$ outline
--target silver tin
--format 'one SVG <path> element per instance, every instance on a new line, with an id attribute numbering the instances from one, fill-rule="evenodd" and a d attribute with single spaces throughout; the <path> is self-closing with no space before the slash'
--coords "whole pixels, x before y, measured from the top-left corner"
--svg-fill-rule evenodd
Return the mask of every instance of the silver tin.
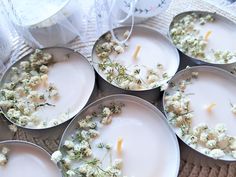
<path id="1" fill-rule="evenodd" d="M 8 120 L 9 123 L 14 124 L 19 128 L 23 129 L 30 133 L 34 133 L 34 137 L 39 137 L 41 138 L 45 136 L 46 137 L 50 136 L 52 133 L 58 135 L 62 133 L 64 128 L 66 127 L 69 122 L 76 114 L 72 116 L 66 121 L 58 125 L 50 127 L 38 129 L 24 127 L 15 123 L 10 119 L 8 117 L 5 111 L 0 107 L 0 109 L 3 113 L 4 117 Z M 76 55 L 77 55 L 88 64 L 92 71 L 94 76 L 94 80 L 89 81 L 92 82 L 93 86 L 93 90 L 91 91 L 90 96 L 91 97 L 87 98 L 87 102 L 85 106 L 94 100 L 97 94 L 97 89 L 95 83 L 95 73 L 93 68 L 92 67 L 92 66 L 85 57 L 81 54 L 71 49 L 63 47 L 50 47 L 46 48 L 42 48 L 43 51 L 51 53 L 56 55 L 57 51 L 60 50 L 64 52 L 66 53 L 64 54 L 72 53 Z M 34 52 L 32 52 L 27 55 L 21 58 L 11 65 L 5 72 L 2 76 L 0 82 L 0 87 L 1 89 L 6 80 L 7 82 L 7 77 L 12 67 L 17 66 L 21 61 L 28 60 L 28 57 Z M 80 110 L 76 112 L 80 112 Z"/>
<path id="2" fill-rule="evenodd" d="M 25 141 L 19 140 L 5 140 L 0 142 L 0 147 L 10 145 L 23 145 L 30 146 L 34 148 L 44 152 L 49 158 L 50 160 L 51 156 L 46 150 L 39 146 L 33 143 Z"/>
<path id="3" fill-rule="evenodd" d="M 96 46 L 99 42 L 109 31 L 100 36 L 99 38 L 95 43 L 92 50 L 92 63 L 97 75 L 98 87 L 99 89 L 105 93 L 105 95 L 118 94 L 128 94 L 140 97 L 153 103 L 159 98 L 161 97 L 162 93 L 160 89 L 160 87 L 155 88 L 146 90 L 129 90 L 123 89 L 117 86 L 110 83 L 100 75 L 98 70 L 94 62 L 96 54 L 95 49 Z M 161 33 L 154 29 L 149 27 L 138 25 L 140 26 L 134 26 L 133 31 L 135 31 L 135 29 L 150 30 L 154 31 L 159 35 L 161 36 L 168 41 L 169 45 L 175 50 L 176 50 L 176 59 L 179 66 L 180 58 L 177 49 L 175 49 L 175 47 L 167 37 L 161 34 Z M 130 28 L 130 26 L 124 26 L 116 28 L 114 30 L 115 33 L 119 33 L 119 31 L 123 31 L 131 29 Z M 177 73 L 178 68 L 177 66 L 176 71 Z M 168 82 L 168 81 L 169 80 L 165 81 Z"/>
<path id="4" fill-rule="evenodd" d="M 180 53 L 180 59 L 181 57 L 180 64 L 180 69 L 183 69 L 187 67 L 188 66 L 204 65 L 218 67 L 226 70 L 232 73 L 236 73 L 236 62 L 227 64 L 216 64 L 207 62 L 193 57 L 189 55 L 182 52 L 181 49 L 176 46 L 178 49 Z M 172 20 L 169 26 L 169 28 L 168 35 L 174 45 L 175 45 L 172 40 L 170 32 L 172 28 L 174 23 L 185 16 L 192 13 L 195 13 L 199 15 L 205 15 L 209 14 L 211 15 L 217 20 L 223 21 L 229 25 L 234 26 L 236 31 L 236 24 L 232 21 L 227 18 L 216 13 L 205 11 L 186 11 L 175 16 Z"/>
<path id="5" fill-rule="evenodd" d="M 0 150 L 1 148 L 1 147 L 5 147 L 9 148 L 10 152 L 8 153 L 11 153 L 11 146 L 17 146 L 15 147 L 20 146 L 29 147 L 35 149 L 35 151 L 39 151 L 44 154 L 45 154 L 48 159 L 49 162 L 50 160 L 52 165 L 56 167 L 55 168 L 58 172 L 59 175 L 61 172 L 53 162 L 51 160 L 51 156 L 46 150 L 39 146 L 33 143 L 25 141 L 19 140 L 6 140 L 4 141 L 0 141 Z M 28 168 L 30 168 L 29 166 Z M 9 155 L 10 157 L 10 154 Z"/>
<path id="6" fill-rule="evenodd" d="M 231 81 L 235 83 L 236 83 L 236 79 L 235 75 L 231 74 L 223 69 L 211 66 L 194 66 L 180 71 L 171 79 L 169 83 L 177 83 L 182 80 L 188 78 L 192 75 L 192 72 L 196 72 L 201 73 L 201 71 L 206 71 L 212 73 L 219 73 L 227 77 L 227 80 Z M 191 154 L 197 154 L 201 156 L 199 157 L 205 157 L 202 159 L 205 159 L 205 162 L 200 162 L 203 163 L 211 163 L 214 161 L 218 161 L 219 163 L 224 162 L 228 163 L 229 162 L 235 162 L 236 160 L 232 159 L 224 159 L 222 158 L 217 160 L 213 158 L 212 157 L 202 153 L 198 150 L 190 146 L 180 137 L 176 134 L 181 141 L 182 146 L 186 147 L 186 146 L 190 148 L 191 149 L 186 151 L 190 151 Z M 168 115 L 165 109 L 165 102 L 164 98 L 167 94 L 172 92 L 173 90 L 170 85 L 164 92 L 162 101 L 162 105 L 163 111 L 166 117 L 168 118 Z M 168 121 L 169 124 L 173 131 L 173 132 L 177 133 L 175 131 L 175 127 Z M 199 161 L 199 159 L 191 159 L 194 160 Z"/>
<path id="7" fill-rule="evenodd" d="M 178 175 L 180 164 L 180 151 L 178 141 L 176 136 L 175 136 L 167 122 L 167 121 L 163 113 L 156 107 L 152 104 L 145 100 L 135 96 L 123 94 L 116 94 L 114 95 L 110 95 L 97 100 L 92 103 L 83 109 L 70 123 L 65 130 L 60 141 L 59 148 L 60 149 L 63 145 L 65 141 L 70 135 L 74 134 L 76 129 L 78 129 L 78 121 L 84 118 L 88 113 L 92 113 L 93 111 L 98 109 L 101 105 L 104 105 L 116 102 L 118 103 L 133 102 L 137 102 L 146 107 L 150 109 L 158 115 L 158 118 L 160 118 L 164 121 L 170 132 L 170 137 L 168 138 L 172 138 L 174 142 L 175 146 L 174 145 L 173 149 L 176 149 L 177 155 L 176 167 L 175 176 L 177 177 Z M 58 168 L 61 168 L 60 164 Z"/>

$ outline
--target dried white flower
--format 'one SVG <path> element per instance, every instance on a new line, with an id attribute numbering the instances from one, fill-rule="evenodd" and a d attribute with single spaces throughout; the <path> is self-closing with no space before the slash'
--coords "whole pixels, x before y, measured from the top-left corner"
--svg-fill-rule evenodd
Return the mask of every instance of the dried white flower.
<path id="1" fill-rule="evenodd" d="M 2 153 L 3 155 L 7 155 L 8 152 L 9 154 L 10 149 L 6 147 L 3 147 L 2 149 Z"/>
<path id="2" fill-rule="evenodd" d="M 123 53 L 124 53 L 124 48 L 121 46 L 118 45 L 114 48 L 115 50 L 118 54 Z"/>
<path id="3" fill-rule="evenodd" d="M 168 87 L 168 83 L 163 83 L 165 84 L 162 84 L 160 88 L 162 92 L 163 91 L 166 90 Z"/>
<path id="4" fill-rule="evenodd" d="M 76 175 L 76 174 L 73 170 L 69 170 L 65 173 L 70 177 L 72 177 Z"/>
<path id="5" fill-rule="evenodd" d="M 66 140 L 64 143 L 64 146 L 70 149 L 73 148 L 74 148 L 74 142 L 70 140 Z"/>
<path id="6" fill-rule="evenodd" d="M 209 154 L 210 156 L 216 159 L 218 159 L 224 156 L 225 154 L 223 150 L 219 149 L 214 149 L 210 151 Z"/>
<path id="7" fill-rule="evenodd" d="M 55 163 L 57 163 L 62 160 L 62 153 L 58 150 L 59 151 L 55 151 L 51 156 L 51 160 Z"/>
<path id="8" fill-rule="evenodd" d="M 7 159 L 5 155 L 1 153 L 0 154 L 0 166 L 2 166 L 6 165 L 7 161 Z"/>

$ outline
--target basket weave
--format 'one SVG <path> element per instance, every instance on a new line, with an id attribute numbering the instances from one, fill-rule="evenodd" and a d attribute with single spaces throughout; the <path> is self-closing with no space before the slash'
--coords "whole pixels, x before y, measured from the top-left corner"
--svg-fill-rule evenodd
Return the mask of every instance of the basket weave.
<path id="1" fill-rule="evenodd" d="M 227 163 L 220 161 L 216 161 L 202 155 L 193 150 L 186 146 L 183 142 L 179 141 L 181 152 L 181 163 L 179 173 L 179 177 L 236 177 L 236 163 Z M 165 12 L 158 16 L 150 19 L 143 24 L 145 25 L 154 28 L 167 35 L 168 27 L 172 19 L 175 15 L 184 11 L 193 10 L 204 10 L 218 13 L 236 22 L 236 17 L 231 14 L 224 11 L 204 1 L 200 0 L 173 0 L 171 4 L 169 9 Z M 50 153 L 57 149 L 59 142 L 63 129 L 66 125 L 61 126 L 59 130 L 48 133 L 51 136 L 40 135 L 20 129 L 14 134 L 10 132 L 7 128 L 8 121 L 7 123 L 4 119 L 0 119 L 0 140 L 11 139 L 17 139 L 29 141 L 37 144 L 41 146 L 46 149 Z M 81 53 L 90 60 L 91 58 L 91 50 L 94 43 L 97 38 L 95 28 L 95 20 L 91 20 L 88 27 L 87 38 L 87 42 L 82 42 L 78 39 L 76 39 L 66 46 L 71 48 Z M 15 46 L 18 46 L 17 53 L 18 57 L 22 57 L 32 51 L 32 49 L 24 43 L 20 43 L 19 39 L 15 39 Z M 98 97 L 102 97 L 101 93 Z"/>

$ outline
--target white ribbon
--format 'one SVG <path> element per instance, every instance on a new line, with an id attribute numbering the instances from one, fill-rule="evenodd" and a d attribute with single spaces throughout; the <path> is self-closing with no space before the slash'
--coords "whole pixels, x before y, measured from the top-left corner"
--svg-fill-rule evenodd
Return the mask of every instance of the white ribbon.
<path id="1" fill-rule="evenodd" d="M 130 8 L 128 13 L 127 16 L 120 20 L 117 20 L 112 14 L 112 10 L 113 12 L 116 2 L 116 0 L 113 0 L 112 3 L 109 13 L 109 18 L 108 16 L 109 24 L 109 29 L 114 40 L 119 43 L 125 43 L 130 37 L 133 30 L 134 24 L 134 13 L 135 7 L 138 1 L 139 0 L 131 0 L 130 4 Z M 131 18 L 131 25 L 129 33 L 126 39 L 122 40 L 120 40 L 115 36 L 114 31 L 114 23 L 115 25 L 120 24 L 126 21 L 130 16 Z"/>

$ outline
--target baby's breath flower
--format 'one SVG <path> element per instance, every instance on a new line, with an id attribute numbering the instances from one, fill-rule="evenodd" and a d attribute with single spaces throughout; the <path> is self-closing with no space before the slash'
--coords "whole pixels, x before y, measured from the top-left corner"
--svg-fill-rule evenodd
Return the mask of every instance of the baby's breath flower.
<path id="1" fill-rule="evenodd" d="M 7 154 L 8 154 L 10 150 L 6 147 L 2 147 L 0 154 L 0 166 L 5 166 L 7 163 L 8 159 Z"/>
<path id="2" fill-rule="evenodd" d="M 12 124 L 7 127 L 11 130 L 10 131 L 14 133 L 17 132 L 17 126 L 13 124 Z"/>
<path id="3" fill-rule="evenodd" d="M 162 64 L 157 64 L 157 67 L 153 68 L 154 69 L 141 66 L 136 66 L 131 69 L 129 69 L 118 61 L 113 60 L 109 55 L 124 53 L 128 46 L 128 44 L 119 44 L 114 41 L 110 33 L 109 33 L 104 36 L 104 39 L 101 39 L 101 42 L 97 44 L 95 48 L 96 54 L 99 59 L 98 67 L 108 82 L 119 87 L 123 89 L 130 90 L 139 90 L 152 89 L 160 86 L 163 81 L 168 80 L 169 77 L 164 68 Z M 126 31 L 124 35 L 125 36 L 129 33 Z M 146 76 L 142 73 L 147 73 Z"/>
<path id="4" fill-rule="evenodd" d="M 0 153 L 0 166 L 3 166 L 7 164 L 7 158 L 4 154 Z"/>
<path id="5" fill-rule="evenodd" d="M 167 89 L 168 87 L 168 83 L 164 83 L 166 84 L 162 84 L 161 87 L 161 91 L 163 91 Z"/>
<path id="6" fill-rule="evenodd" d="M 62 153 L 58 150 L 59 151 L 55 151 L 51 156 L 51 160 L 55 163 L 57 163 L 61 161 L 62 159 Z"/>
<path id="7" fill-rule="evenodd" d="M 76 174 L 73 170 L 69 170 L 65 173 L 70 177 L 72 177 L 76 175 Z"/>
<path id="8" fill-rule="evenodd" d="M 36 88 L 41 85 L 44 85 L 46 91 L 47 87 L 48 75 L 47 75 L 52 59 L 52 55 L 43 51 L 36 49 L 34 53 L 30 55 L 29 60 L 25 61 L 21 61 L 18 66 L 12 67 L 10 75 L 10 82 L 6 82 L 0 92 L 3 99 L 0 101 L 0 105 L 4 110 L 9 118 L 18 125 L 30 127 L 45 127 L 58 124 L 61 121 L 45 122 L 40 122 L 40 118 L 35 121 L 34 114 L 38 107 L 46 106 L 54 106 L 45 101 L 51 99 L 48 94 L 42 93 Z M 58 92 L 55 86 L 54 89 L 50 91 L 50 96 L 53 97 L 58 96 Z"/>
<path id="9" fill-rule="evenodd" d="M 217 51 L 211 50 L 213 51 L 213 55 L 209 54 L 206 50 L 208 43 L 208 39 L 212 33 L 213 32 L 209 31 L 204 35 L 200 34 L 200 29 L 197 28 L 198 24 L 203 25 L 214 22 L 214 17 L 210 14 L 202 16 L 195 13 L 193 13 L 185 16 L 181 18 L 173 24 L 172 28 L 170 31 L 173 42 L 182 52 L 191 56 L 211 63 L 215 63 L 222 64 L 229 63 L 236 59 L 236 52 L 226 51 Z"/>
<path id="10" fill-rule="evenodd" d="M 223 150 L 219 149 L 214 149 L 210 151 L 209 154 L 210 156 L 216 159 L 218 159 L 224 156 L 225 154 Z"/>
<path id="11" fill-rule="evenodd" d="M 10 149 L 6 147 L 3 147 L 1 151 L 3 155 L 7 155 L 9 153 Z"/>
<path id="12" fill-rule="evenodd" d="M 192 79 L 197 79 L 198 74 L 192 72 L 192 78 L 188 79 L 180 81 L 178 85 L 172 88 L 174 92 L 164 94 L 165 110 L 168 116 L 168 121 L 177 129 L 176 132 L 188 145 L 199 150 L 199 151 L 212 157 L 217 159 L 222 157 L 226 155 L 230 155 L 234 158 L 236 152 L 231 152 L 236 150 L 236 138 L 227 135 L 227 129 L 225 125 L 221 123 L 218 124 L 213 128 L 208 127 L 204 122 L 192 128 L 192 120 L 194 116 L 191 110 L 191 106 L 190 95 L 185 93 L 187 86 L 192 83 Z M 233 104 L 230 105 L 233 107 Z"/>
<path id="13" fill-rule="evenodd" d="M 74 142 L 70 140 L 66 140 L 64 143 L 64 146 L 68 148 L 69 149 L 73 148 L 74 146 Z"/>
<path id="14" fill-rule="evenodd" d="M 105 166 L 102 159 L 98 159 L 94 157 L 92 149 L 93 145 L 93 141 L 99 136 L 99 132 L 97 127 L 91 127 L 90 125 L 94 124 L 99 127 L 103 129 L 102 121 L 105 118 L 112 118 L 114 114 L 119 114 L 124 104 L 118 103 L 120 104 L 112 104 L 104 106 L 98 112 L 94 112 L 91 114 L 86 115 L 83 119 L 79 121 L 79 129 L 72 135 L 66 139 L 62 147 L 61 146 L 61 151 L 57 151 L 52 154 L 51 158 L 55 163 L 59 163 L 63 166 L 64 174 L 69 177 L 78 176 L 95 176 L 93 177 L 102 176 L 109 176 L 120 177 L 121 173 L 122 163 L 122 159 L 116 159 L 109 166 Z M 105 143 L 101 142 L 95 146 L 101 151 L 111 152 L 110 151 L 112 147 L 109 143 Z M 109 158 L 113 158 L 111 153 L 111 155 L 105 157 Z M 76 168 L 74 168 L 73 164 L 77 164 Z"/>

